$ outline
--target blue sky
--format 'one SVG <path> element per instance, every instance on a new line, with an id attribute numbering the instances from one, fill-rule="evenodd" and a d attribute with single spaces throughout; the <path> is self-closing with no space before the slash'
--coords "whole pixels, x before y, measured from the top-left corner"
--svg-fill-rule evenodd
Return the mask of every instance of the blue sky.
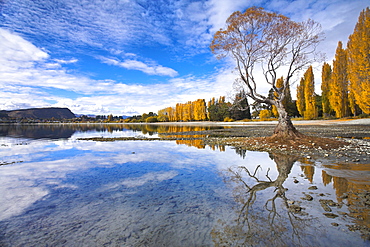
<path id="1" fill-rule="evenodd" d="M 209 45 L 215 32 L 224 26 L 225 20 L 234 11 L 243 11 L 250 6 L 260 6 L 283 14 L 298 22 L 310 18 L 321 23 L 326 39 L 320 44 L 319 49 L 326 53 L 327 61 L 332 61 L 338 41 L 346 42 L 353 30 L 361 10 L 367 7 L 365 0 L 279 0 L 271 1 L 249 0 L 211 0 L 205 1 L 183 0 L 0 0 L 0 86 L 0 110 L 7 110 L 36 107 L 68 107 L 76 114 L 117 115 L 133 115 L 151 111 L 155 112 L 163 108 L 199 98 L 209 99 L 223 95 L 233 96 L 233 83 L 237 75 L 233 71 L 234 63 L 228 59 L 217 61 L 209 49 Z M 319 91 L 321 65 L 317 64 L 316 73 L 316 91 Z M 261 85 L 261 91 L 268 91 L 267 85 Z"/>

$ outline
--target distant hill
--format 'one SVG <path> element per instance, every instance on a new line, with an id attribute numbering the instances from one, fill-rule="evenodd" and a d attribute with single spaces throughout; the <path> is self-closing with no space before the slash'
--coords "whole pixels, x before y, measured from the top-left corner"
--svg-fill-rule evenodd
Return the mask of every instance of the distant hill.
<path id="1" fill-rule="evenodd" d="M 52 107 L 48 108 L 36 108 L 24 109 L 8 111 L 1 111 L 1 115 L 7 114 L 9 118 L 20 118 L 41 119 L 70 119 L 75 118 L 75 114 L 74 114 L 67 108 L 61 108 Z"/>

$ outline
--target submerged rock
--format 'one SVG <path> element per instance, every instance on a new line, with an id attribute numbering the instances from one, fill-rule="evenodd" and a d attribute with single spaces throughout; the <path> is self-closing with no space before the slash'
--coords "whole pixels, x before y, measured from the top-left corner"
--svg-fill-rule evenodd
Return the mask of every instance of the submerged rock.
<path id="1" fill-rule="evenodd" d="M 307 194 L 304 195 L 306 196 L 301 198 L 301 199 L 309 201 L 312 201 L 313 199 L 313 197 L 311 195 Z"/>
<path id="2" fill-rule="evenodd" d="M 311 186 L 307 189 L 312 190 L 317 190 L 319 188 L 316 186 Z"/>
<path id="3" fill-rule="evenodd" d="M 291 212 L 296 213 L 300 213 L 304 208 L 301 207 L 297 205 L 293 204 L 291 206 L 290 204 L 288 210 Z"/>
<path id="4" fill-rule="evenodd" d="M 326 217 L 331 218 L 335 218 L 339 216 L 333 213 L 323 213 Z"/>
<path id="5" fill-rule="evenodd" d="M 331 208 L 327 205 L 323 203 L 320 203 L 321 207 L 327 212 L 332 212 Z"/>

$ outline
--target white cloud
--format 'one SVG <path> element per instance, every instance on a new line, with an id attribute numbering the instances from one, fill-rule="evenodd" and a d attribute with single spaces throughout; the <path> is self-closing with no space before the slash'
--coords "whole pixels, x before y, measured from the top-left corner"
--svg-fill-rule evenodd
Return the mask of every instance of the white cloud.
<path id="1" fill-rule="evenodd" d="M 17 69 L 17 67 L 28 68 L 26 67 L 31 67 L 37 62 L 45 60 L 49 57 L 47 53 L 41 50 L 35 46 L 31 43 L 25 40 L 21 37 L 5 29 L 0 28 L 0 43 L 1 41 L 0 50 L 0 65 L 1 63 L 0 70 L 2 72 L 7 71 L 10 69 Z"/>
<path id="2" fill-rule="evenodd" d="M 141 186 L 147 183 L 152 182 L 160 182 L 162 181 L 171 179 L 178 175 L 178 172 L 174 171 L 167 171 L 165 172 L 151 172 L 139 177 L 133 178 L 129 178 L 119 182 L 117 182 L 113 184 L 109 184 L 106 186 L 108 190 L 109 189 L 118 188 L 116 187 L 124 186 L 129 188 Z"/>
<path id="3" fill-rule="evenodd" d="M 118 1 L 114 0 L 98 1 L 85 1 L 65 0 L 56 7 L 54 1 L 45 1 L 39 2 L 31 0 L 26 0 L 22 1 L 10 1 L 4 9 L 4 20 L 3 25 L 15 30 L 20 27 L 27 33 L 37 35 L 46 39 L 52 39 L 60 41 L 53 44 L 56 47 L 67 48 L 63 46 L 87 45 L 94 47 L 103 47 L 106 49 L 116 49 L 117 45 L 131 44 L 137 41 L 150 43 L 154 41 L 162 44 L 170 42 L 161 28 L 157 26 L 152 17 L 153 11 L 148 16 L 143 13 L 152 10 L 148 8 L 156 8 L 157 4 L 136 3 L 136 1 Z M 157 12 L 154 16 L 158 16 Z"/>
<path id="4" fill-rule="evenodd" d="M 268 9 L 272 8 L 299 21 L 311 18 L 322 23 L 327 38 L 319 48 L 327 52 L 329 61 L 333 58 L 337 42 L 341 40 L 345 42 L 348 36 L 352 32 L 360 12 L 367 4 L 363 1 L 330 0 L 326 1 L 303 0 L 291 1 L 229 0 L 219 1 L 215 0 L 203 1 L 170 1 L 166 4 L 159 4 L 149 1 L 138 4 L 134 1 L 85 1 L 83 6 L 72 0 L 64 0 L 64 5 L 54 9 L 51 2 L 45 2 L 43 6 L 33 0 L 10 1 L 4 9 L 4 21 L 0 30 L 0 85 L 3 89 L 0 93 L 0 109 L 12 109 L 20 107 L 66 106 L 76 113 L 114 114 L 139 113 L 153 111 L 182 102 L 201 98 L 208 99 L 222 95 L 231 90 L 236 75 L 231 72 L 234 65 L 225 59 L 223 67 L 215 71 L 207 70 L 200 76 L 181 74 L 168 66 L 157 64 L 154 59 L 139 53 L 137 47 L 143 45 L 164 44 L 174 53 L 183 57 L 190 54 L 206 53 L 210 56 L 208 46 L 212 38 L 213 33 L 223 27 L 228 16 L 234 11 L 261 4 Z M 78 65 L 83 62 L 71 55 L 74 50 L 86 45 L 90 48 L 108 51 L 113 57 L 100 57 L 102 62 L 127 69 L 140 71 L 149 75 L 176 77 L 140 84 L 132 82 L 122 83 L 109 78 L 98 80 L 66 69 L 72 64 Z M 7 30 L 17 30 L 26 38 L 36 37 L 34 45 L 16 33 Z M 67 58 L 62 57 L 63 51 L 55 50 L 55 46 L 69 51 Z M 58 89 L 64 93 L 53 95 L 52 89 Z M 262 84 L 261 92 L 268 91 L 268 87 Z M 43 15 L 41 9 L 48 9 L 48 15 Z M 321 81 L 318 73 L 315 80 Z"/>
<path id="5" fill-rule="evenodd" d="M 209 22 L 211 26 L 212 26 L 210 30 L 211 34 L 213 34 L 221 28 L 224 28 L 227 19 L 232 13 L 236 11 L 240 11 L 242 12 L 248 7 L 252 7 L 250 6 L 256 5 L 262 1 L 248 0 L 250 1 L 240 0 L 226 0 L 222 1 L 214 0 L 208 0 L 208 4 L 210 7 L 208 11 L 209 16 Z"/>
<path id="6" fill-rule="evenodd" d="M 66 64 L 77 63 L 78 61 L 78 59 L 74 58 L 68 60 L 60 59 L 55 59 L 55 61 L 61 64 Z"/>
<path id="7" fill-rule="evenodd" d="M 136 70 L 141 71 L 149 75 L 153 75 L 166 76 L 174 77 L 178 75 L 178 72 L 170 68 L 161 66 L 162 65 L 151 64 L 147 64 L 141 61 L 128 59 L 123 61 L 120 61 L 116 59 L 103 57 L 100 56 L 99 59 L 106 64 L 118 66 L 129 70 Z"/>
<path id="8" fill-rule="evenodd" d="M 329 0 L 325 1 L 309 0 L 297 0 L 293 1 L 283 0 L 273 1 L 269 1 L 266 7 L 290 17 L 296 21 L 302 21 L 310 18 L 320 23 L 327 39 L 320 44 L 319 49 L 327 54 L 327 58 L 329 61 L 333 59 L 338 40 L 339 41 L 346 42 L 349 36 L 353 31 L 359 15 L 361 11 L 367 7 L 368 3 L 366 1 L 358 0 L 351 1 L 345 0 Z"/>
<path id="9" fill-rule="evenodd" d="M 192 76 L 182 76 L 154 84 L 126 84 L 111 80 L 93 80 L 87 77 L 70 74 L 67 70 L 63 68 L 63 64 L 70 63 L 77 63 L 76 59 L 50 59 L 51 56 L 16 34 L 0 29 L 3 33 L 7 34 L 7 39 L 0 39 L 1 59 L 1 67 L 3 71 L 0 75 L 0 84 L 2 88 L 0 95 L 0 109 L 9 110 L 24 108 L 54 106 L 70 108 L 74 113 L 85 114 L 109 114 L 124 115 L 140 114 L 151 111 L 155 111 L 169 106 L 173 106 L 177 103 L 202 98 L 207 100 L 214 96 L 224 95 L 225 89 L 230 89 L 233 81 L 233 76 L 227 69 L 213 75 L 205 75 L 201 78 Z M 106 63 L 131 69 L 137 69 L 149 74 L 174 76 L 178 73 L 170 68 L 151 63 L 147 64 L 136 60 L 127 59 L 122 62 L 113 58 L 99 58 Z M 52 89 L 61 89 L 65 91 L 66 96 L 53 95 Z"/>

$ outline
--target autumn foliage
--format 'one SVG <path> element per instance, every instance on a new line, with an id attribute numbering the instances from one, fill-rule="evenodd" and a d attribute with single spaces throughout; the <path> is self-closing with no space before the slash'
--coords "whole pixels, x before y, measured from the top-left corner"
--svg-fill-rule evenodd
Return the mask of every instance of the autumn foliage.
<path id="1" fill-rule="evenodd" d="M 347 46 L 347 56 L 349 85 L 349 90 L 354 95 L 355 102 L 364 113 L 370 114 L 370 55 L 370 11 L 369 7 L 361 12 L 353 33 L 349 38 Z"/>
<path id="2" fill-rule="evenodd" d="M 244 112 L 248 107 L 240 107 L 240 102 L 245 101 L 244 105 L 249 106 L 246 96 L 254 100 L 254 105 L 263 106 L 254 114 L 264 120 L 273 116 L 280 118 L 275 134 L 280 132 L 296 132 L 290 121 L 290 116 L 296 116 L 300 114 L 304 119 L 312 119 L 332 117 L 341 118 L 363 114 L 370 114 L 370 9 L 367 8 L 361 12 L 353 32 L 349 37 L 346 48 L 340 40 L 337 46 L 334 60 L 331 64 L 326 62 L 322 65 L 321 78 L 321 95 L 315 94 L 315 79 L 312 65 L 315 60 L 308 58 L 314 54 L 316 45 L 321 39 L 320 26 L 312 20 L 297 23 L 282 15 L 266 11 L 261 8 L 248 8 L 245 13 L 235 12 L 226 20 L 227 28 L 216 32 L 210 47 L 212 51 L 219 58 L 230 56 L 236 61 L 236 68 L 244 85 L 244 89 L 238 94 L 233 103 L 225 102 L 225 97 L 213 98 L 207 102 L 203 99 L 185 103 L 179 103 L 173 107 L 169 107 L 158 111 L 158 121 L 202 121 L 206 120 L 215 121 L 229 121 L 243 119 L 239 116 L 246 116 Z M 306 70 L 297 87 L 297 100 L 293 101 L 290 94 L 290 84 L 294 73 L 305 68 Z M 259 82 L 255 75 L 257 66 L 262 71 L 262 75 L 271 88 L 268 96 L 261 95 L 257 90 Z M 285 76 L 280 76 L 288 71 Z"/>
<path id="3" fill-rule="evenodd" d="M 197 100 L 192 102 L 190 101 L 186 103 L 177 103 L 175 107 L 168 107 L 164 109 L 158 111 L 158 117 L 160 121 L 169 121 L 173 122 L 178 121 L 203 121 L 207 119 L 207 109 L 206 104 L 204 99 L 199 99 Z"/>
<path id="4" fill-rule="evenodd" d="M 325 116 L 333 114 L 338 118 L 347 117 L 351 115 L 355 116 L 360 113 L 370 114 L 370 61 L 369 57 L 370 51 L 370 9 L 367 8 L 361 12 L 353 33 L 349 37 L 347 44 L 347 48 L 343 47 L 342 41 L 339 40 L 332 68 L 329 64 L 324 63 L 322 70 L 322 102 L 323 112 Z"/>

